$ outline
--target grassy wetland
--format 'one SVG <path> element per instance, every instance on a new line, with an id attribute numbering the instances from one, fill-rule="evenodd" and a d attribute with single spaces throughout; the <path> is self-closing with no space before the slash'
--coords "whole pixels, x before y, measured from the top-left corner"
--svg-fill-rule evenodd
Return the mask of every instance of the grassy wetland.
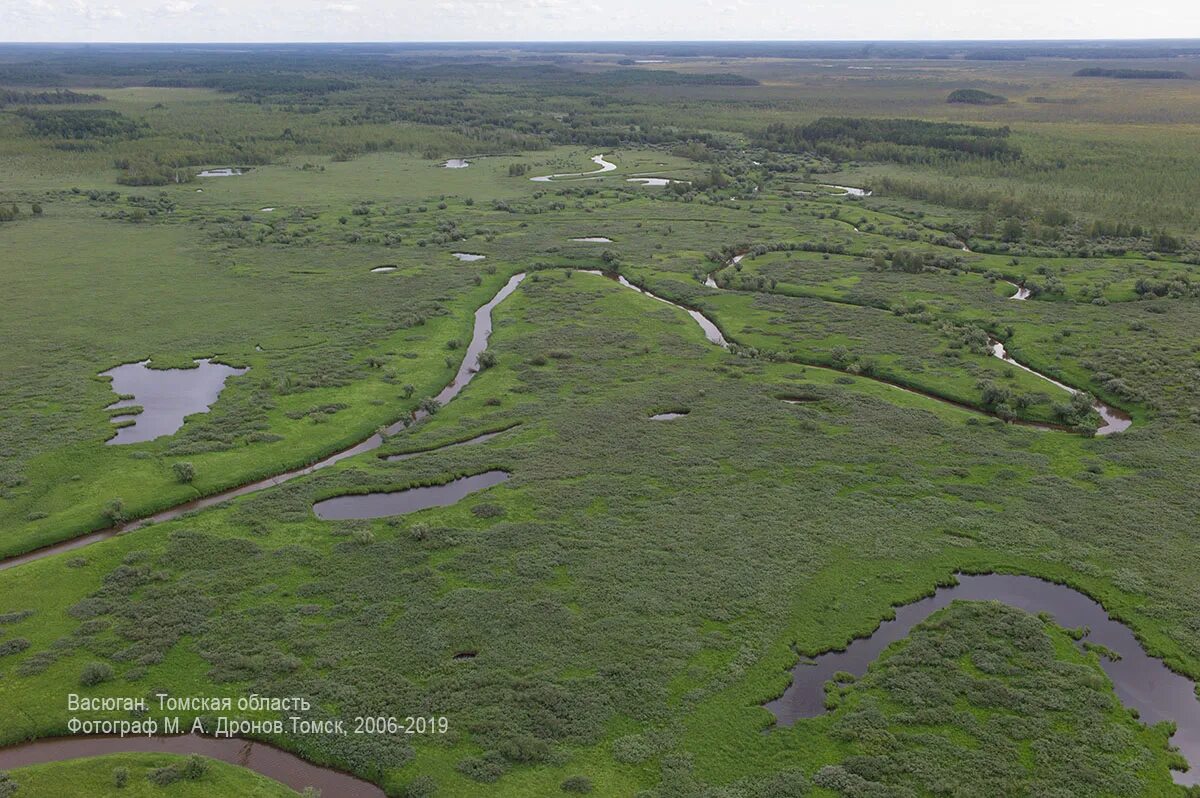
<path id="1" fill-rule="evenodd" d="M 253 732 L 241 736 L 396 797 L 576 795 L 719 798 L 976 795 L 1186 796 L 1197 789 L 1193 693 L 1162 721 L 1125 702 L 1084 631 L 1000 601 L 955 601 L 885 648 L 863 675 L 838 674 L 825 688 L 823 711 L 783 725 L 764 707 L 787 690 L 796 663 L 842 648 L 959 574 L 1022 574 L 1069 586 L 1095 600 L 1176 674 L 1200 679 L 1200 572 L 1194 555 L 1200 509 L 1200 175 L 1200 64 L 1192 52 L 1143 52 L 1138 70 L 1182 69 L 1189 78 L 1112 77 L 1127 61 L 1100 48 L 1065 54 L 880 49 L 874 56 L 763 45 L 708 52 L 674 51 L 397 49 L 385 56 L 361 47 L 192 51 L 0 47 L 0 727 L 0 795 L 300 795 L 306 785 L 221 761 L 140 749 L 6 767 L 14 745 L 71 734 L 70 718 L 140 720 L 130 712 L 69 713 L 65 698 L 300 696 L 313 720 L 436 718 L 419 730 Z M 203 359 L 229 368 L 174 431 L 129 443 L 113 436 L 181 397 L 157 386 Z M 355 501 L 416 489 L 452 500 L 355 513 Z M 155 524 L 138 520 L 273 477 L 273 483 Z M 118 395 L 105 371 L 142 362 L 144 388 Z M 495 298 L 485 351 L 473 348 L 477 310 Z M 1107 435 L 1097 402 L 1127 414 L 1130 426 Z M 254 708 L 229 717 L 266 724 L 290 713 Z M 178 715 L 212 734 L 213 712 L 185 708 Z"/>

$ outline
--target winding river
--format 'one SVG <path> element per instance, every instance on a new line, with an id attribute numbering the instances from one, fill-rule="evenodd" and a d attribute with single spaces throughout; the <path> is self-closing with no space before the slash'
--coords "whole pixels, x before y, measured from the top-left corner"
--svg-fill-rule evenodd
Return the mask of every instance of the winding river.
<path id="1" fill-rule="evenodd" d="M 1189 682 L 1146 655 L 1128 628 L 1107 618 L 1098 604 L 1070 589 L 1026 577 L 963 577 L 958 587 L 939 591 L 931 598 L 897 609 L 897 620 L 885 622 L 873 636 L 853 643 L 846 651 L 821 655 L 816 665 L 797 665 L 795 681 L 781 697 L 768 705 L 783 725 L 820 713 L 823 703 L 823 684 L 835 670 L 863 669 L 890 642 L 904 635 L 916 623 L 954 598 L 989 598 L 1036 611 L 1046 609 L 1063 625 L 1090 627 L 1090 639 L 1122 654 L 1122 660 L 1104 664 L 1123 702 L 1138 707 L 1147 721 L 1170 718 L 1179 725 L 1174 741 L 1189 759 L 1200 761 L 1200 710 Z M 161 751 L 202 754 L 245 766 L 300 790 L 309 785 L 320 787 L 326 795 L 376 798 L 384 793 L 374 785 L 333 769 L 319 767 L 271 746 L 247 740 L 221 740 L 187 735 L 171 737 L 136 738 L 82 737 L 44 739 L 0 749 L 0 769 L 125 751 Z M 155 522 L 164 521 L 310 474 L 347 458 L 379 448 L 389 436 L 428 414 L 420 410 L 357 444 L 307 466 L 183 504 L 124 525 L 86 535 L 0 562 L 0 571 L 93 543 Z M 478 362 L 492 332 L 492 310 L 517 289 L 527 274 L 517 273 L 475 313 L 473 336 L 454 379 L 433 400 L 442 406 L 458 395 L 478 371 Z M 713 344 L 728 349 L 729 342 L 715 323 L 699 311 L 687 308 L 635 285 L 619 274 L 581 270 L 617 281 L 620 285 L 687 312 Z M 464 494 L 504 480 L 505 472 L 489 472 L 449 484 Z M 1070 392 L 1075 390 L 1010 359 L 999 341 L 993 341 L 994 354 Z M 338 517 L 340 505 L 325 503 L 325 517 Z M 378 502 L 392 502 L 402 494 L 380 494 Z M 459 444 L 479 442 L 494 432 Z M 396 509 L 390 506 L 379 509 L 386 516 Z M 668 420 L 677 414 L 661 414 L 655 419 Z M 716 286 L 710 275 L 706 283 Z"/>
<path id="2" fill-rule="evenodd" d="M 350 457 L 374 450 L 383 445 L 386 436 L 395 435 L 412 423 L 426 418 L 428 413 L 418 409 L 409 416 L 387 427 L 357 444 L 328 456 L 312 464 L 181 504 L 145 517 L 8 558 L 0 562 L 0 571 L 60 553 L 74 550 L 151 524 L 172 520 L 185 514 L 207 508 L 238 497 L 258 492 L 326 468 Z M 492 310 L 514 292 L 527 275 L 523 272 L 515 275 L 486 303 L 476 310 L 472 337 L 455 377 L 434 399 L 437 404 L 445 405 L 460 393 L 477 373 L 479 356 L 485 351 L 492 329 Z M 698 311 L 683 307 L 632 284 L 623 276 L 591 270 L 580 270 L 586 273 L 606 276 L 624 286 L 656 300 L 682 309 L 696 321 L 709 341 L 725 348 L 729 345 L 717 325 Z"/>
<path id="3" fill-rule="evenodd" d="M 263 743 L 239 738 L 217 739 L 195 735 L 128 737 L 87 736 L 47 738 L 0 748 L 0 770 L 24 766 L 106 754 L 141 751 L 199 754 L 244 766 L 299 790 L 312 785 L 324 795 L 340 798 L 383 798 L 386 794 L 375 785 L 335 769 L 322 767 Z M 321 469 L 352 456 L 373 450 L 383 445 L 384 437 L 377 433 L 358 444 L 308 466 L 190 502 L 132 522 L 30 552 L 0 562 L 0 570 L 75 549 L 156 522 L 164 521 L 241 496 L 269 488 Z M 509 476 L 503 471 L 492 471 L 440 485 L 380 494 L 335 497 L 317 504 L 319 517 L 332 519 L 382 516 L 451 503 L 470 493 L 502 482 Z M 527 274 L 519 273 L 510 278 L 491 300 L 477 310 L 472 338 L 455 378 L 434 399 L 442 406 L 459 394 L 478 371 L 478 362 L 492 332 L 492 310 L 519 287 Z M 698 323 L 708 340 L 723 347 L 729 346 L 715 324 L 698 312 L 678 305 L 638 287 L 619 275 L 590 271 L 613 279 L 623 286 L 686 311 Z M 497 431 L 439 448 L 479 443 L 503 432 Z M 383 430 L 386 436 L 406 428 L 404 419 Z M 372 503 L 371 512 L 364 516 L 359 505 L 364 499 Z M 387 458 L 396 461 L 427 452 L 412 452 Z M 411 414 L 414 421 L 429 414 L 419 410 Z"/>
<path id="4" fill-rule="evenodd" d="M 872 191 L 861 188 L 829 184 L 821 184 L 822 187 L 840 190 L 842 192 L 841 196 L 848 196 L 864 198 L 872 195 Z"/>
<path id="5" fill-rule="evenodd" d="M 1103 436 L 1126 430 L 1132 425 L 1132 417 L 1127 412 L 1107 404 L 1094 397 L 1092 406 L 1103 422 L 1095 431 L 1096 435 Z M 989 337 L 991 355 L 1034 375 L 1074 396 L 1080 391 L 1050 377 L 1018 361 L 1008 353 L 1003 343 L 993 337 Z M 723 266 L 705 276 L 704 286 L 720 290 L 720 285 L 715 281 L 714 273 L 730 266 L 736 266 L 747 254 L 743 253 L 734 256 Z M 985 411 L 885 380 L 878 380 L 898 388 L 979 412 Z M 1032 422 L 1018 421 L 1016 423 L 1044 430 L 1067 429 L 1063 426 Z M 1005 281 L 1017 288 L 1017 293 L 1009 298 L 1017 300 L 1026 300 L 1030 294 L 1029 290 L 1020 285 Z"/>
<path id="6" fill-rule="evenodd" d="M 1108 405 L 1093 397 L 1092 407 L 1102 419 L 1102 424 L 1094 433 L 1101 436 L 1123 431 L 1132 425 L 1132 417 L 1124 411 Z M 1003 343 L 994 338 L 990 338 L 991 351 L 994 356 L 1040 378 L 1072 395 L 1082 393 L 1077 389 L 1073 388 L 1027 366 L 1014 359 L 1007 351 Z"/>
<path id="7" fill-rule="evenodd" d="M 553 175 L 533 177 L 529 180 L 536 182 L 549 182 L 559 179 L 577 178 L 588 179 L 595 179 L 595 176 L 617 169 L 616 164 L 606 161 L 603 154 L 592 156 L 591 160 L 599 166 L 599 168 L 590 172 L 553 174 Z"/>
<path id="8" fill-rule="evenodd" d="M 407 417 L 385 428 L 382 434 L 376 433 L 357 444 L 328 456 L 312 464 L 181 504 L 143 518 L 78 537 L 0 561 L 0 571 L 59 553 L 76 549 L 154 523 L 166 521 L 242 496 L 280 485 L 297 477 L 313 473 L 350 457 L 377 449 L 385 443 L 385 436 L 397 434 L 412 422 L 421 420 L 428 415 L 425 411 L 417 410 Z M 473 334 L 455 378 L 433 399 L 440 405 L 446 404 L 463 390 L 477 372 L 479 355 L 485 350 L 492 328 L 491 312 L 496 306 L 515 291 L 525 277 L 525 272 L 515 275 L 485 304 L 476 311 Z"/>
<path id="9" fill-rule="evenodd" d="M 187 734 L 170 736 L 81 736 L 46 738 L 0 748 L 0 771 L 31 765 L 112 754 L 142 752 L 187 755 L 197 754 L 244 767 L 282 783 L 299 793 L 309 786 L 316 788 L 324 798 L 385 798 L 385 792 L 375 784 L 337 770 L 316 765 L 283 750 L 261 742 L 238 738 L 216 738 Z"/>
<path id="10" fill-rule="evenodd" d="M 1022 284 L 1015 283 L 1004 279 L 1004 282 L 1012 286 L 1016 289 L 1016 292 L 1008 298 L 1019 301 L 1024 301 L 1029 299 L 1031 295 L 1031 290 L 1027 288 Z"/>
<path id="11" fill-rule="evenodd" d="M 1169 720 L 1177 725 L 1171 741 L 1191 764 L 1200 764 L 1200 706 L 1193 681 L 1170 670 L 1162 661 L 1147 654 L 1128 626 L 1110 618 L 1101 605 L 1084 594 L 1066 586 L 1023 575 L 957 575 L 958 585 L 938 589 L 932 596 L 895 608 L 895 618 L 883 621 L 869 637 L 854 640 L 844 650 L 827 652 L 812 659 L 802 659 L 793 670 L 793 680 L 782 696 L 764 705 L 775 715 L 779 726 L 790 726 L 799 719 L 815 717 L 824 713 L 824 685 L 840 670 L 861 677 L 887 646 L 907 636 L 913 627 L 955 600 L 997 601 L 1034 613 L 1047 612 L 1061 627 L 1086 629 L 1079 646 L 1089 643 L 1102 645 L 1120 656 L 1115 661 L 1102 656 L 1100 664 L 1113 683 L 1117 695 L 1124 705 L 1137 709 L 1141 721 L 1150 725 Z M 1178 784 L 1200 784 L 1200 772 L 1193 770 L 1172 774 Z"/>

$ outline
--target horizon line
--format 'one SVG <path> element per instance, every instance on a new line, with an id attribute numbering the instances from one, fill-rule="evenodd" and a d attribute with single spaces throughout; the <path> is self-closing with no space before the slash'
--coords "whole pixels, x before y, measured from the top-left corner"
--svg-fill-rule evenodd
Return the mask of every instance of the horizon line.
<path id="1" fill-rule="evenodd" d="M 1200 37 L 1165 37 L 1093 38 L 954 38 L 898 39 L 873 38 L 851 39 L 830 38 L 814 39 L 534 39 L 425 39 L 403 40 L 399 39 L 311 40 L 260 40 L 250 41 L 228 40 L 156 40 L 152 41 L 116 40 L 99 41 L 85 40 L 14 40 L 0 41 L 0 46 L 25 45 L 135 45 L 158 46 L 181 45 L 448 45 L 480 45 L 563 44 L 570 45 L 593 44 L 872 44 L 967 44 L 990 43 L 1135 43 L 1194 42 L 1200 44 Z"/>

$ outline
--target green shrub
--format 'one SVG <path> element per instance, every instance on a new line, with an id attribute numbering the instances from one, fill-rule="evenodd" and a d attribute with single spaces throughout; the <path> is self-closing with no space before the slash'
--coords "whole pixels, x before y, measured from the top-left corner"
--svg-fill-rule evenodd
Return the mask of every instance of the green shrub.
<path id="1" fill-rule="evenodd" d="M 89 662 L 82 670 L 79 681 L 82 686 L 96 686 L 113 678 L 114 673 L 113 668 L 109 664 L 101 662 Z"/>
<path id="2" fill-rule="evenodd" d="M 173 471 L 178 482 L 182 484 L 189 484 L 193 482 L 196 474 L 195 466 L 189 462 L 177 462 L 173 464 Z"/>
<path id="3" fill-rule="evenodd" d="M 594 788 L 590 779 L 585 776 L 580 775 L 577 775 L 566 778 L 560 785 L 563 792 L 578 794 L 584 794 L 591 793 Z"/>

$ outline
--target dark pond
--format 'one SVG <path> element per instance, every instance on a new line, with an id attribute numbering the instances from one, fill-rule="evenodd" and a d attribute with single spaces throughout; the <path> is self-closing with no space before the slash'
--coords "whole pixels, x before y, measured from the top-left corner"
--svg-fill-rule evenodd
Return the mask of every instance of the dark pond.
<path id="1" fill-rule="evenodd" d="M 985 575 L 959 575 L 957 586 L 938 589 L 933 596 L 895 608 L 895 619 L 882 622 L 871 637 L 854 640 L 845 650 L 825 653 L 812 660 L 802 660 L 793 670 L 793 681 L 781 697 L 765 705 L 777 718 L 779 725 L 787 726 L 799 719 L 824 714 L 824 685 L 838 670 L 860 676 L 888 645 L 907 636 L 912 627 L 955 600 L 996 600 L 1033 613 L 1047 612 L 1060 627 L 1089 629 L 1082 641 L 1103 645 L 1121 656 L 1116 662 L 1101 658 L 1101 665 L 1113 683 L 1117 695 L 1126 706 L 1138 709 L 1142 721 L 1151 725 L 1167 719 L 1176 722 L 1177 730 L 1171 741 L 1191 763 L 1200 763 L 1200 707 L 1193 682 L 1167 668 L 1163 662 L 1148 655 L 1128 627 L 1110 618 L 1100 604 L 1072 588 L 1028 576 L 993 574 Z M 1200 784 L 1200 772 L 1175 773 L 1177 783 Z"/>
<path id="2" fill-rule="evenodd" d="M 9 558 L 0 561 L 0 571 L 62 552 L 77 549 L 124 532 L 135 530 L 147 524 L 166 521 L 245 495 L 282 484 L 297 477 L 313 473 L 350 457 L 379 448 L 385 439 L 377 433 L 361 442 L 309 465 L 218 493 L 190 501 L 146 517 Z M 435 397 L 438 403 L 445 404 L 463 390 L 477 371 L 478 356 L 485 350 L 492 327 L 491 311 L 501 302 L 515 291 L 526 275 L 520 272 L 511 278 L 490 301 L 476 310 L 473 337 L 454 380 Z M 423 418 L 428 414 L 417 410 L 409 417 L 395 423 L 383 430 L 388 435 L 394 435 L 405 429 L 406 422 Z"/>
<path id="3" fill-rule="evenodd" d="M 263 743 L 236 738 L 217 739 L 195 735 L 145 737 L 87 736 L 49 738 L 16 745 L 0 749 L 0 771 L 31 765 L 111 754 L 134 752 L 167 753 L 184 755 L 197 754 L 248 768 L 298 791 L 312 786 L 327 798 L 384 798 L 385 792 L 375 785 L 339 771 L 315 765 L 291 754 Z"/>
<path id="4" fill-rule="evenodd" d="M 370 519 L 405 514 L 433 507 L 449 506 L 456 503 L 468 495 L 491 487 L 509 479 L 510 475 L 504 471 L 492 470 L 439 485 L 418 487 L 392 492 L 339 496 L 316 503 L 313 509 L 318 517 L 325 520 Z"/>
<path id="5" fill-rule="evenodd" d="M 244 374 L 248 370 L 235 368 L 206 359 L 195 360 L 198 367 L 190 369 L 152 369 L 147 367 L 148 361 L 120 365 L 101 374 L 112 378 L 112 390 L 118 394 L 133 395 L 134 399 L 123 399 L 108 406 L 108 410 L 141 405 L 144 411 L 133 416 L 135 423 L 118 429 L 115 436 L 107 440 L 108 444 L 129 444 L 147 441 L 176 432 L 183 424 L 186 416 L 207 411 L 219 396 L 229 376 Z M 123 415 L 116 418 L 122 420 L 128 417 Z"/>

